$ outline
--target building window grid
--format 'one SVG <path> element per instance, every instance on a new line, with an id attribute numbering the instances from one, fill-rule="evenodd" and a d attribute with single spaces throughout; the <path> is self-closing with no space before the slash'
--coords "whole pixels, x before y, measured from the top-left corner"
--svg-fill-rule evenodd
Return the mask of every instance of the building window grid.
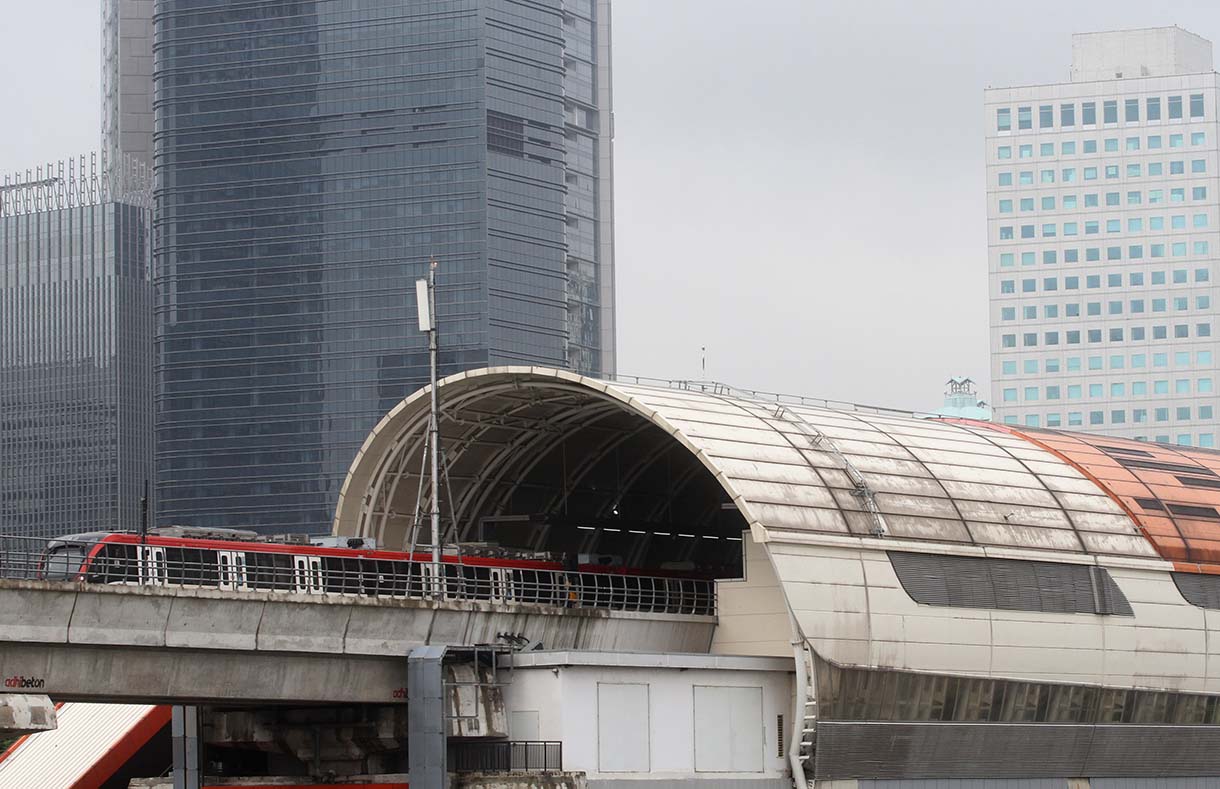
<path id="1" fill-rule="evenodd" d="M 1126 413 L 1125 409 L 1111 409 L 1110 415 L 1094 410 L 1087 413 L 1090 424 L 1103 424 L 1109 416 L 1111 424 L 1126 424 Z M 1126 100 L 1123 106 L 1126 122 L 1139 122 L 1139 101 Z M 1060 108 L 1061 127 L 1074 127 L 1074 104 L 1062 104 Z M 1160 119 L 1160 100 L 1150 98 L 1146 103 L 1146 121 L 1156 121 Z M 1127 234 L 1144 234 L 1142 217 L 1127 217 Z M 1039 105 L 1039 128 L 1051 128 L 1054 122 L 1046 120 L 1049 113 L 1053 119 L 1052 108 L 1045 105 Z M 1181 116 L 1181 98 L 1170 97 L 1166 104 L 1171 118 Z M 1144 245 L 1127 244 L 1127 259 L 1138 260 L 1143 258 Z M 1202 94 L 1191 97 L 1191 117 L 1197 118 L 1202 116 Z M 1041 195 L 1038 201 L 1043 211 L 1054 211 L 1055 195 Z M 1207 228 L 1209 221 L 1207 214 L 1196 214 L 1191 217 L 1191 223 L 1194 228 Z M 1105 102 L 1104 106 L 1106 115 L 1106 122 L 1116 122 L 1117 103 Z M 1206 173 L 1206 159 L 1193 159 L 1190 164 L 1192 174 Z M 1145 169 L 1141 166 L 1129 166 L 1136 163 L 1130 163 L 1124 170 L 1129 178 L 1141 178 Z M 1058 235 L 1051 223 L 1041 223 L 1041 238 L 1054 238 Z M 1129 191 L 1127 195 L 1127 206 L 1142 205 L 1142 194 L 1137 191 Z M 1191 186 L 1191 200 L 1206 200 L 1206 187 Z M 1042 260 L 1044 264 L 1054 264 L 1059 258 L 1055 251 L 1043 250 Z M 1175 418 L 1188 419 L 1190 411 L 1189 406 L 1173 406 Z M 1040 181 L 1045 184 L 1054 183 L 1054 172 L 1041 167 Z M 1189 327 L 1183 324 L 1174 324 L 1174 336 L 1180 338 L 1189 336 Z M 1160 135 L 1149 135 L 1148 150 L 1158 150 L 1162 148 Z M 1118 164 L 1106 164 L 1104 172 L 1111 178 L 1118 178 L 1120 170 Z M 1171 163 L 1171 175 L 1184 175 L 1186 167 L 1184 163 Z M 1081 121 L 1084 126 L 1094 122 L 1088 108 L 1082 106 Z M 1184 189 L 1170 191 L 1171 202 L 1184 202 Z M 1195 383 L 1200 391 L 1210 391 L 1210 378 L 1200 378 Z M 1127 140 L 1126 149 L 1130 152 L 1140 151 L 1138 137 Z M 1185 230 L 1185 217 L 1171 220 L 1171 230 Z M 1153 243 L 1150 248 L 1154 257 L 1163 257 L 1165 245 Z M 1022 288 L 1023 293 L 1036 293 L 1036 283 L 1026 279 Z M 1059 385 L 1047 387 L 1046 399 L 1058 399 Z M 1147 409 L 1132 410 L 1132 421 L 1144 421 Z M 1025 387 L 1028 401 L 1037 401 L 1038 387 Z M 1038 148 L 1041 155 L 1053 155 L 1055 146 L 1044 143 Z M 1179 242 L 1170 247 L 1178 256 L 1185 255 L 1185 242 Z M 1036 344 L 1036 335 L 1023 332 L 1023 343 L 1027 346 Z M 1191 134 L 1192 145 L 1204 144 L 1205 135 L 1197 132 Z M 1110 390 L 1112 396 L 1126 396 L 1126 390 L 1115 383 Z M 1025 424 L 1037 424 L 1042 416 L 1038 414 L 1025 414 Z M 1069 413 L 1068 423 L 1079 426 L 1082 421 L 1080 413 Z M 1149 204 L 1161 204 L 1160 191 L 1150 191 Z M 1182 135 L 1171 135 L 1170 142 L 1171 147 L 1182 147 Z M 1202 246 L 1193 246 L 1195 255 L 1207 255 L 1208 248 L 1205 241 Z M 1034 239 L 1033 226 L 1026 225 L 1022 232 L 1023 238 Z M 1109 306 L 1110 315 L 1121 315 L 1121 306 L 1112 302 Z M 1106 257 L 1110 260 L 1122 260 L 1121 253 L 1114 255 L 1114 248 L 1108 248 Z M 1043 280 L 1043 292 L 1055 288 L 1053 278 Z M 1062 419 L 1058 414 L 1047 414 L 1047 423 L 1061 423 Z M 1107 232 L 1122 233 L 1121 227 L 1115 229 L 1113 221 L 1107 220 Z M 1206 336 L 1210 336 L 1210 323 L 1196 325 L 1196 330 L 1202 328 Z M 1147 170 L 1149 175 L 1161 175 L 1163 170 L 1149 166 Z M 1175 393 L 1184 393 L 1182 379 L 1175 384 Z M 1174 274 L 1174 284 L 1185 284 L 1180 274 Z M 1096 170 L 1085 175 L 1086 180 L 1096 180 Z M 1208 301 L 1204 301 L 1196 307 L 1204 311 L 1210 306 Z M 1012 184 L 1012 175 L 1000 179 L 1008 185 Z M 1159 230 L 1163 223 L 1150 223 L 1151 229 Z M 1189 435 L 1183 434 L 1176 437 L 1181 441 L 1189 441 Z M 1060 182 L 1067 182 L 1071 176 L 1065 176 L 1061 170 Z M 1032 185 L 1032 177 L 1023 179 L 1023 185 Z M 1096 146 L 1089 146 L 1086 140 L 1083 150 L 1095 150 Z M 1101 256 L 1086 254 L 1086 259 L 1096 260 Z M 1197 277 L 1195 282 L 1207 282 L 1206 272 L 1201 279 Z M 1015 373 L 1015 365 L 1010 370 L 1006 365 L 1005 374 Z M 1116 149 L 1117 141 L 1112 145 L 1107 142 L 1107 148 Z M 1116 366 L 1112 357 L 1111 367 L 1121 367 L 1121 362 Z M 1074 210 L 1075 198 L 1071 209 L 1064 205 L 1064 210 Z M 1131 286 L 1143 286 L 1142 276 L 1141 281 Z M 1063 260 L 1068 261 L 1068 254 L 1063 254 Z M 1175 308 L 1182 309 L 1179 303 L 1175 303 Z M 1060 152 L 1064 153 L 1064 147 L 1060 144 Z M 1094 232 L 1100 227 L 1093 224 Z M 1074 144 L 1070 153 L 1075 154 Z M 1210 406 L 1206 410 L 1210 418 Z M 1013 261 L 1011 252 L 1008 260 Z M 1086 198 L 1086 208 L 1090 201 Z M 1064 235 L 1069 235 L 1065 227 Z M 1132 396 L 1136 396 L 1133 386 Z M 1032 145 L 1029 152 L 1032 157 Z M 1165 284 L 1162 276 L 1161 285 Z M 1027 312 L 1022 316 L 1028 318 Z"/>

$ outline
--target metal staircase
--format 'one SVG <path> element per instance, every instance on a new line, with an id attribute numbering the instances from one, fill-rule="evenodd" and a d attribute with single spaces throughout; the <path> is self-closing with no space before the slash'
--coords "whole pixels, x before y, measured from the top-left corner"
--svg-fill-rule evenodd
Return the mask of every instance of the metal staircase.
<path id="1" fill-rule="evenodd" d="M 800 729 L 799 760 L 804 768 L 806 777 L 811 778 L 814 772 L 814 756 L 816 748 L 816 726 L 818 718 L 818 705 L 816 697 L 816 683 L 813 679 L 814 666 L 807 644 L 801 651 L 803 660 L 805 664 L 805 676 L 810 679 L 806 683 L 806 697 L 804 701 L 804 714 Z"/>

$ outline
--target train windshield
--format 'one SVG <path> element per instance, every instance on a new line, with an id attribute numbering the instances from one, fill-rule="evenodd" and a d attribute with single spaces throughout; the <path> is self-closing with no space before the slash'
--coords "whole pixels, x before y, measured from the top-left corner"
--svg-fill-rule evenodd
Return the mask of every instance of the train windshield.
<path id="1" fill-rule="evenodd" d="M 74 579 L 80 572 L 82 564 L 86 557 L 86 546 L 75 544 L 52 544 L 47 551 L 43 573 L 46 580 L 57 580 Z"/>

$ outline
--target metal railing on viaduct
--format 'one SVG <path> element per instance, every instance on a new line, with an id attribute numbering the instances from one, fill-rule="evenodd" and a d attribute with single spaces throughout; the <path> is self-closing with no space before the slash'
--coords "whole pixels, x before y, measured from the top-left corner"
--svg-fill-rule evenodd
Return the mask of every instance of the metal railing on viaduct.
<path id="1" fill-rule="evenodd" d="M 706 652 L 716 623 L 713 580 L 516 567 L 445 565 L 444 578 L 432 578 L 429 563 L 373 560 L 312 561 L 281 552 L 272 560 L 251 552 L 226 562 L 202 552 L 151 551 L 145 546 L 113 546 L 124 550 L 97 550 L 97 545 L 0 537 L 0 671 L 6 690 L 31 685 L 59 700 L 89 699 L 191 702 L 258 701 L 389 703 L 405 701 L 406 654 L 421 645 L 537 644 L 549 649 L 597 649 Z"/>

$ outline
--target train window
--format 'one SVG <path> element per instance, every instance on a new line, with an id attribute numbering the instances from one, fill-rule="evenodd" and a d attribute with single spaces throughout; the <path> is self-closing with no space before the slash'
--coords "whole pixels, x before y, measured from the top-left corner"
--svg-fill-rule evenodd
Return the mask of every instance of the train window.
<path id="1" fill-rule="evenodd" d="M 217 586 L 219 579 L 219 571 L 216 551 L 189 548 L 165 547 L 165 559 L 168 583 L 172 585 Z"/>
<path id="2" fill-rule="evenodd" d="M 613 576 L 590 573 L 583 573 L 577 577 L 579 607 L 609 608 L 611 601 L 611 580 Z"/>
<path id="3" fill-rule="evenodd" d="M 135 545 L 106 543 L 90 563 L 89 581 L 99 583 L 126 583 L 133 584 L 138 582 L 138 576 L 136 558 L 137 554 Z"/>
<path id="4" fill-rule="evenodd" d="M 49 550 L 46 555 L 44 569 L 44 577 L 48 580 L 68 580 L 75 579 L 86 556 L 86 546 L 72 544 L 57 546 Z"/>
<path id="5" fill-rule="evenodd" d="M 293 589 L 293 569 L 292 557 L 286 554 L 246 552 L 247 582 L 251 588 L 265 590 L 280 590 L 289 591 Z"/>
<path id="6" fill-rule="evenodd" d="M 445 593 L 447 599 L 464 599 L 487 600 L 491 599 L 491 585 L 490 568 L 481 566 L 474 566 L 454 564 L 445 564 L 443 568 L 445 580 Z"/>
<path id="7" fill-rule="evenodd" d="M 533 603 L 554 604 L 554 573 L 540 571 L 528 569 L 513 571 L 511 580 L 512 590 L 512 596 L 518 601 L 526 603 Z M 546 582 L 545 588 L 542 583 L 545 578 Z"/>
<path id="8" fill-rule="evenodd" d="M 325 591 L 329 593 L 352 594 L 360 594 L 362 590 L 361 568 L 362 560 L 355 558 L 333 557 L 327 556 L 322 558 L 323 580 Z"/>
<path id="9" fill-rule="evenodd" d="M 179 586 L 187 583 L 187 574 L 190 570 L 190 566 L 196 563 L 197 550 L 174 547 L 165 547 L 166 579 L 169 584 Z"/>
<path id="10" fill-rule="evenodd" d="M 448 564 L 441 567 L 442 578 L 444 579 L 444 594 L 446 599 L 462 599 L 466 597 L 466 580 L 463 572 L 463 568 L 459 565 Z"/>
<path id="11" fill-rule="evenodd" d="M 374 596 L 393 596 L 402 597 L 407 596 L 413 582 L 410 573 L 411 563 L 389 560 L 375 559 L 377 560 L 362 560 L 362 579 L 365 593 Z"/>

